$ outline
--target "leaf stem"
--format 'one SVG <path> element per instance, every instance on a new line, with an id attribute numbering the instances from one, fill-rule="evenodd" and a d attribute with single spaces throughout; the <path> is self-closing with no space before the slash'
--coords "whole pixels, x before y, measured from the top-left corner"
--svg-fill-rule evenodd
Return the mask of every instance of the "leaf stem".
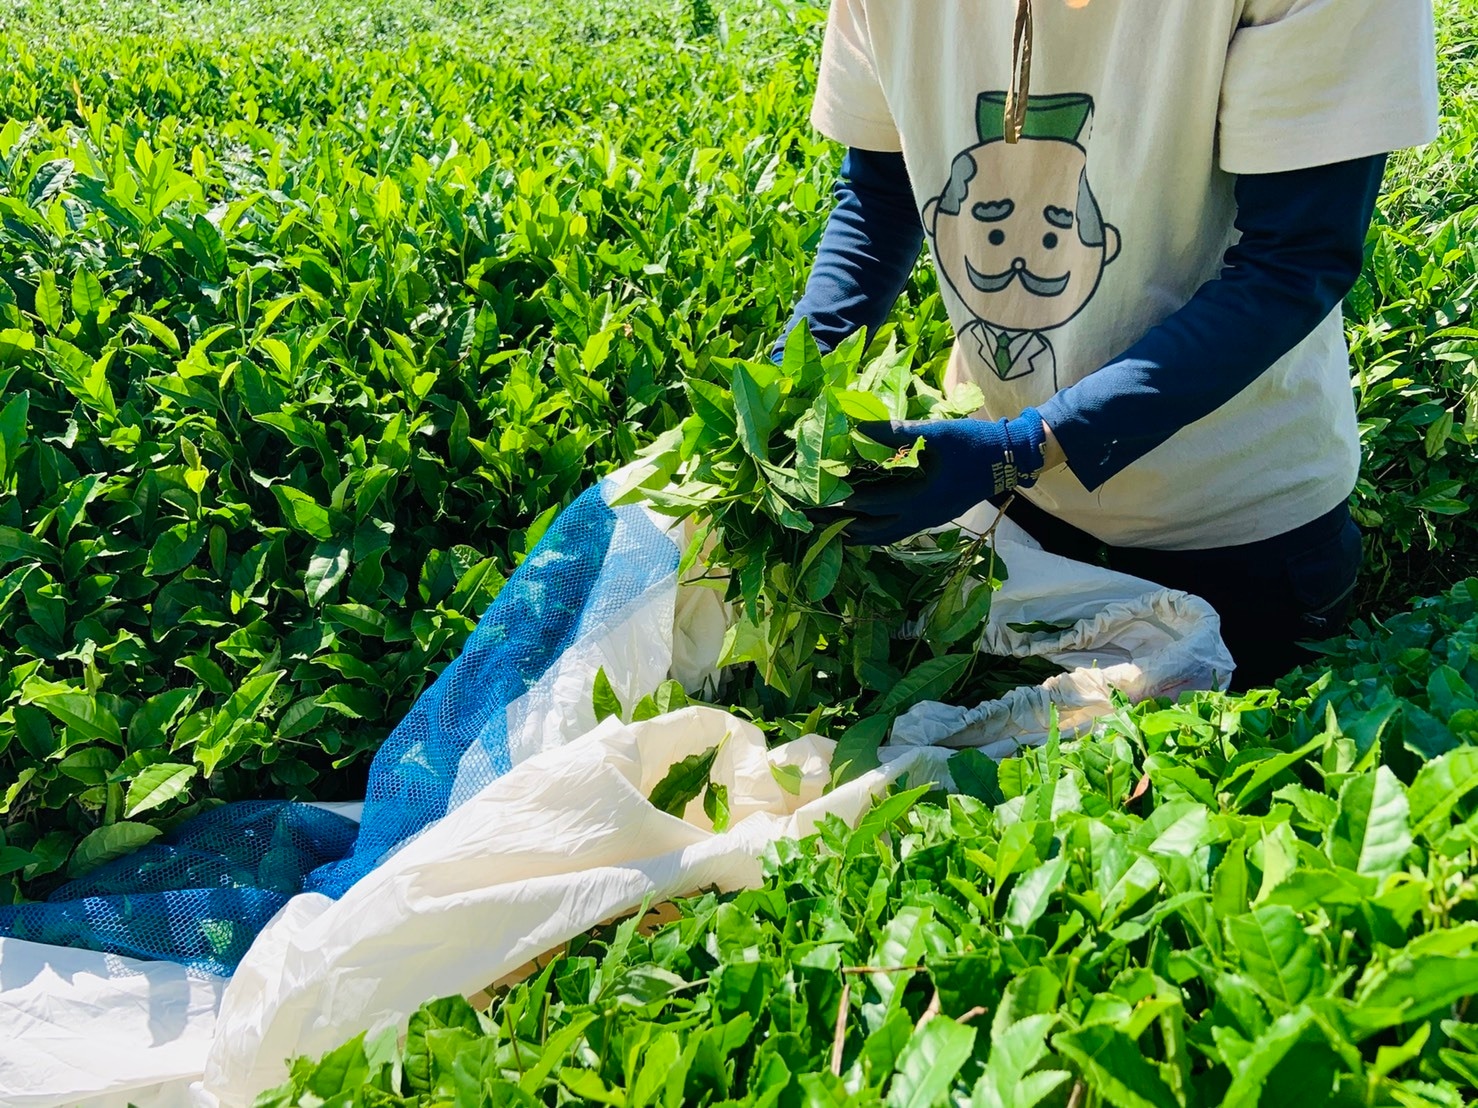
<path id="1" fill-rule="evenodd" d="M 117 782 L 111 782 L 107 787 L 104 816 L 103 821 L 104 825 L 110 825 L 118 821 L 122 810 L 124 797 L 122 785 Z"/>
<path id="2" fill-rule="evenodd" d="M 850 1006 L 851 982 L 844 981 L 834 1032 L 830 1062 L 831 1073 L 840 1078 L 844 1048 L 846 1027 Z"/>
<path id="3" fill-rule="evenodd" d="M 941 1013 L 942 1006 L 939 992 L 936 988 L 928 1004 L 915 1025 L 915 1034 Z"/>

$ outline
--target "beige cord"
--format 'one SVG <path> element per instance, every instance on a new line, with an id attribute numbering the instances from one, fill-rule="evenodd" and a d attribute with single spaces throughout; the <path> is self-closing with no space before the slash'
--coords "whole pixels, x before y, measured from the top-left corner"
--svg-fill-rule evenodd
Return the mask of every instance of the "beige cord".
<path id="1" fill-rule="evenodd" d="M 1030 70 L 1033 40 L 1033 17 L 1031 0 L 1017 0 L 1012 50 L 1011 82 L 1006 101 L 1004 115 L 1004 138 L 1007 143 L 1018 143 L 1025 121 L 1030 87 Z"/>
<path id="2" fill-rule="evenodd" d="M 1033 46 L 1034 25 L 1031 0 L 1017 0 L 1012 50 L 1011 83 L 1005 106 L 1004 136 L 1006 143 L 1018 143 L 1024 124 L 1030 92 L 1030 70 Z M 1087 7 L 1091 0 L 1065 0 L 1067 7 L 1077 10 Z"/>

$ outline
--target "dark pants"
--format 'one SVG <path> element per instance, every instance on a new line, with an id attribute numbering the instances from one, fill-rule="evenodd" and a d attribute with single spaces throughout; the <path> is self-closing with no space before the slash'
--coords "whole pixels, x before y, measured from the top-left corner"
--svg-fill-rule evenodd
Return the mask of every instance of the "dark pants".
<path id="1" fill-rule="evenodd" d="M 1052 516 L 1017 495 L 1006 514 L 1049 551 L 1079 561 L 1096 564 L 1203 598 L 1220 614 L 1223 638 L 1237 665 L 1231 686 L 1238 691 L 1269 685 L 1315 656 L 1301 645 L 1340 635 L 1346 627 L 1362 557 L 1361 536 L 1345 505 L 1312 522 L 1280 536 L 1247 545 L 1198 551 L 1164 551 L 1110 546 Z"/>

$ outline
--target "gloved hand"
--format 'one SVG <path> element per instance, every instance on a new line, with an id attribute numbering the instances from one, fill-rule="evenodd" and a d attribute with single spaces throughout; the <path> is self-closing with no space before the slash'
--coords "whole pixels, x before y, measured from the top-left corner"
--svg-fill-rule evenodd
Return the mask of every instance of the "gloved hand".
<path id="1" fill-rule="evenodd" d="M 967 418 L 938 421 L 863 422 L 857 430 L 883 445 L 900 449 L 923 437 L 925 444 L 918 469 L 892 471 L 889 475 L 856 488 L 846 500 L 831 510 L 836 517 L 855 517 L 844 533 L 844 539 L 857 544 L 888 545 L 929 529 L 945 525 L 987 499 L 1003 495 L 1018 487 L 1031 487 L 1044 464 L 1045 428 L 1039 412 L 1029 407 L 1016 420 L 993 422 Z"/>

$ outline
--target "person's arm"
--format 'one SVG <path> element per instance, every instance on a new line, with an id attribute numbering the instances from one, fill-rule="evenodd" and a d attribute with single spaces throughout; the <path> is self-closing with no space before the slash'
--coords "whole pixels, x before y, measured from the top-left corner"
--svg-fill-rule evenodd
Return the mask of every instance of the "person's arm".
<path id="1" fill-rule="evenodd" d="M 1226 253 L 1223 272 L 1118 359 L 1013 420 L 993 422 L 972 419 L 864 425 L 859 429 L 888 446 L 902 446 L 922 436 L 926 445 L 920 471 L 853 492 L 837 511 L 854 519 L 845 531 L 850 541 L 884 545 L 958 518 L 977 503 L 1035 483 L 1037 473 L 1065 461 L 1091 491 L 1179 431 L 1227 402 L 1307 336 L 1337 306 L 1360 274 L 1365 238 L 1386 159 L 1379 156 L 1319 168 L 1241 177 L 1236 185 L 1241 240 Z"/>
<path id="2" fill-rule="evenodd" d="M 1313 168 L 1240 176 L 1235 185 L 1240 240 L 1226 252 L 1221 276 L 1203 285 L 1189 301 L 1112 362 L 1049 399 L 1038 409 L 1068 466 L 1087 489 L 1094 490 L 1183 429 L 1228 402 L 1311 333 L 1352 288 L 1362 269 L 1364 244 L 1385 167 L 1385 154 Z"/>
<path id="3" fill-rule="evenodd" d="M 909 279 L 923 243 L 923 229 L 902 155 L 853 148 L 848 149 L 834 193 L 836 202 L 823 233 L 803 296 L 771 352 L 772 360 L 780 360 L 786 339 L 801 319 L 805 319 L 822 352 L 831 350 L 859 329 L 876 330 L 887 317 Z"/>

